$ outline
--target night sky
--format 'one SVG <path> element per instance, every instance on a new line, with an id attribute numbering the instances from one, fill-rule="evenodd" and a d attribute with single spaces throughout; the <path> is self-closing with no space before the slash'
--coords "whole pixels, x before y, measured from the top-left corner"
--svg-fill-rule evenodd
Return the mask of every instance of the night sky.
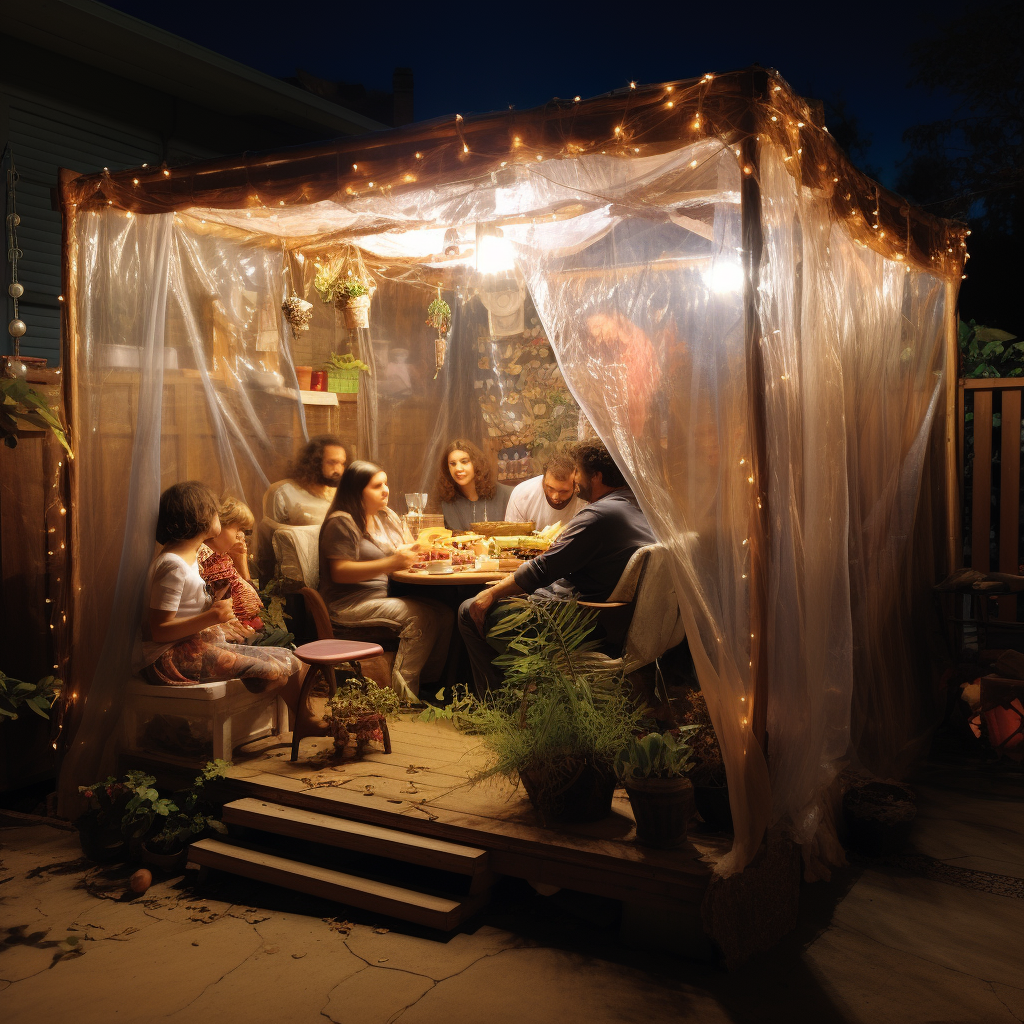
<path id="1" fill-rule="evenodd" d="M 823 98 L 842 96 L 872 144 L 860 162 L 876 169 L 884 185 L 895 186 L 905 127 L 945 116 L 953 109 L 950 97 L 907 86 L 910 75 L 907 46 L 965 10 L 965 5 L 941 0 L 874 5 L 850 4 L 713 3 L 697 8 L 683 4 L 487 3 L 244 4 L 226 0 L 173 0 L 159 4 L 137 0 L 111 0 L 110 5 L 271 75 L 287 78 L 300 68 L 322 78 L 362 83 L 368 88 L 390 91 L 393 67 L 410 65 L 414 72 L 417 121 L 449 114 L 535 106 L 554 96 L 595 95 L 635 81 L 654 82 L 737 69 L 755 62 L 778 69 L 802 95 Z"/>

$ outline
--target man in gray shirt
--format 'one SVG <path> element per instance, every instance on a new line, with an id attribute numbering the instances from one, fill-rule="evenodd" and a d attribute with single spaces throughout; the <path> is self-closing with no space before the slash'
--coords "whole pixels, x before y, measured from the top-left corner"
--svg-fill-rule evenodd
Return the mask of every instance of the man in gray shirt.
<path id="1" fill-rule="evenodd" d="M 577 488 L 580 496 L 591 504 L 579 511 L 552 547 L 535 559 L 525 562 L 515 573 L 460 606 L 459 627 L 466 644 L 478 694 L 501 684 L 492 662 L 497 653 L 485 637 L 502 613 L 501 599 L 529 593 L 539 598 L 606 601 L 635 551 L 656 541 L 643 512 L 603 443 L 595 440 L 580 443 L 575 451 Z"/>

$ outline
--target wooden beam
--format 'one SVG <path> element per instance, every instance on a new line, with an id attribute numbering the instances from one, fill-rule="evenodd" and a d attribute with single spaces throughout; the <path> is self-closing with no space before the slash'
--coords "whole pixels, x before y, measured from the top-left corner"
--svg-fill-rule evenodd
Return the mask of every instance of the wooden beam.
<path id="1" fill-rule="evenodd" d="M 993 415 L 991 390 L 977 390 L 974 403 L 974 447 L 972 493 L 972 568 L 986 574 L 990 568 L 991 490 L 991 455 Z"/>
<path id="2" fill-rule="evenodd" d="M 747 412 L 754 480 L 748 539 L 750 551 L 750 662 L 752 701 L 752 731 L 767 760 L 767 714 L 770 686 L 767 635 L 768 625 L 769 523 L 765 388 L 758 296 L 763 236 L 758 144 L 753 116 L 753 101 L 767 97 L 768 81 L 766 72 L 751 72 L 751 105 L 746 116 L 749 123 L 740 145 L 741 223 L 743 258 L 745 262 L 744 301 L 748 404 Z"/>
<path id="3" fill-rule="evenodd" d="M 1021 391 L 1017 389 L 1007 389 L 1002 392 L 1000 451 L 1000 515 L 998 555 L 999 572 L 1017 575 L 1019 563 L 1019 532 L 1021 445 Z M 999 599 L 999 614 L 1001 619 L 1014 622 L 1017 618 L 1017 595 L 1010 595 Z"/>

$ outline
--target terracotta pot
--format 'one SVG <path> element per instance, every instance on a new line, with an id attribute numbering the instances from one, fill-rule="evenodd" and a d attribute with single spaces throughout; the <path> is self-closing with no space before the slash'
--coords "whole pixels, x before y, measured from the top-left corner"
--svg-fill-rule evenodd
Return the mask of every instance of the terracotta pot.
<path id="1" fill-rule="evenodd" d="M 713 786 L 695 785 L 693 790 L 696 809 L 705 823 L 711 828 L 720 831 L 732 832 L 733 828 L 731 809 L 729 801 L 728 786 Z"/>
<path id="2" fill-rule="evenodd" d="M 342 312 L 346 328 L 352 330 L 360 328 L 369 328 L 369 310 L 372 298 L 367 294 L 336 301 Z"/>
<path id="3" fill-rule="evenodd" d="M 520 773 L 520 778 L 541 823 L 545 826 L 559 822 L 580 823 L 601 820 L 609 815 L 616 782 L 614 773 L 609 765 L 580 761 L 557 771 L 547 769 L 525 770 Z"/>
<path id="4" fill-rule="evenodd" d="M 636 841 L 643 845 L 665 849 L 673 848 L 682 844 L 686 838 L 687 823 L 695 811 L 693 787 L 689 779 L 684 776 L 668 778 L 630 778 L 624 783 L 636 823 Z"/>
<path id="5" fill-rule="evenodd" d="M 307 391 L 311 390 L 311 380 L 313 369 L 311 366 L 300 366 L 296 365 L 295 370 L 299 389 L 303 391 Z"/>
<path id="6" fill-rule="evenodd" d="M 174 853 L 165 854 L 153 851 L 145 841 L 141 847 L 141 861 L 148 866 L 158 869 L 170 875 L 180 875 L 184 873 L 188 855 L 188 846 L 184 846 L 181 850 Z"/>

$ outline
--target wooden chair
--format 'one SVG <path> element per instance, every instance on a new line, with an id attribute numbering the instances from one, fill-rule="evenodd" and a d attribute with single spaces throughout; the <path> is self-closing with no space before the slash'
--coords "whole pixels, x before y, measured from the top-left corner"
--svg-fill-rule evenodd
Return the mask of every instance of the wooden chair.
<path id="1" fill-rule="evenodd" d="M 346 640 L 336 638 L 326 605 L 317 591 L 307 587 L 301 590 L 307 612 L 314 622 L 318 639 L 300 646 L 295 651 L 296 656 L 309 666 L 300 692 L 298 707 L 303 708 L 318 679 L 322 678 L 327 682 L 329 700 L 336 692 L 337 687 L 334 667 L 339 664 L 348 664 L 364 685 L 378 685 L 363 674 L 360 662 L 384 654 L 381 644 L 362 640 Z M 298 713 L 294 722 L 291 761 L 297 760 L 300 740 L 304 735 L 300 727 L 300 718 Z M 391 753 L 391 741 L 386 721 L 381 721 L 385 753 Z"/>

